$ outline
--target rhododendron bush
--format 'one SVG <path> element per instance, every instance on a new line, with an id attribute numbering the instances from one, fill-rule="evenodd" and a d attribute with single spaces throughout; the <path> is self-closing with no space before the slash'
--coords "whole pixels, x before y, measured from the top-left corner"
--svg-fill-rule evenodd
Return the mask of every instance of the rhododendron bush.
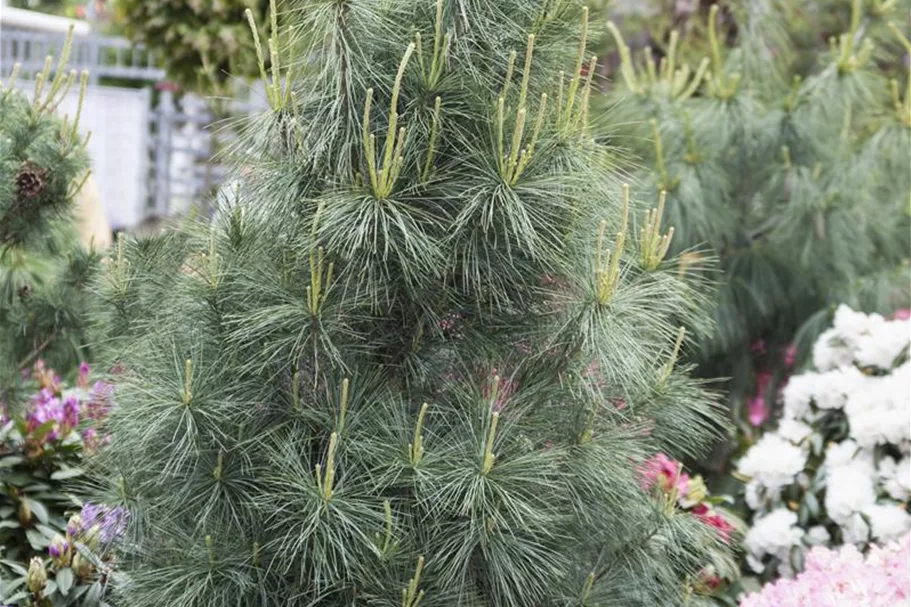
<path id="1" fill-rule="evenodd" d="M 804 568 L 805 551 L 815 545 L 854 545 L 863 551 L 873 542 L 888 542 L 903 538 L 911 526 L 908 508 L 911 489 L 911 364 L 908 360 L 911 325 L 904 317 L 890 320 L 876 314 L 866 315 L 841 305 L 835 313 L 833 327 L 820 336 L 813 349 L 813 369 L 792 377 L 781 391 L 782 413 L 776 429 L 761 436 L 735 465 L 746 481 L 745 498 L 753 523 L 745 538 L 748 568 L 766 578 L 776 575 L 790 576 Z"/>
<path id="2" fill-rule="evenodd" d="M 866 557 L 854 545 L 846 545 L 835 550 L 818 547 L 813 548 L 807 555 L 805 570 L 793 579 L 783 579 L 765 586 L 761 592 L 748 595 L 741 603 L 741 607 L 898 607 L 908 604 L 911 593 L 911 536 L 906 534 L 900 541 L 891 542 L 881 547 L 873 545 Z"/>
<path id="3" fill-rule="evenodd" d="M 22 374 L 17 386 L 0 396 L 2 407 L 2 428 L 0 434 L 0 536 L 4 557 L 0 564 L 0 602 L 26 606 L 98 605 L 104 595 L 109 576 L 111 549 L 121 535 L 128 514 L 119 509 L 83 503 L 86 456 L 102 448 L 110 440 L 105 431 L 105 422 L 112 404 L 112 393 L 108 383 L 90 380 L 89 365 L 81 364 L 74 386 L 69 386 L 40 360 Z"/>

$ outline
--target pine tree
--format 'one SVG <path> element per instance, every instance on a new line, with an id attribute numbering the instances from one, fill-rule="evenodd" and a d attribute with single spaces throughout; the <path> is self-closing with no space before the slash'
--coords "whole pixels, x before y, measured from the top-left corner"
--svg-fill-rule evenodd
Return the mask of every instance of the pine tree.
<path id="1" fill-rule="evenodd" d="M 42 357 L 52 367 L 64 373 L 73 368 L 85 355 L 85 316 L 87 289 L 99 258 L 79 244 L 73 217 L 74 199 L 88 175 L 88 159 L 85 149 L 86 141 L 79 133 L 79 116 L 60 118 L 54 112 L 60 101 L 75 86 L 80 87 L 83 99 L 87 80 L 87 72 L 77 79 L 76 71 L 66 71 L 70 45 L 68 37 L 55 68 L 51 56 L 36 78 L 31 99 L 16 87 L 18 65 L 4 87 L 0 87 L 0 266 L 0 389 L 9 391 L 22 370 Z"/>
<path id="2" fill-rule="evenodd" d="M 697 65 L 680 59 L 682 34 L 672 30 L 659 48 L 634 56 L 619 29 L 611 24 L 612 38 L 622 57 L 615 89 L 608 97 L 619 121 L 633 126 L 613 134 L 636 148 L 634 156 L 644 160 L 635 171 L 647 192 L 668 191 L 667 220 L 677 228 L 672 250 L 683 253 L 696 265 L 704 252 L 720 258 L 724 276 L 715 314 L 717 331 L 702 347 L 703 374 L 733 377 L 732 402 L 741 403 L 747 395 L 769 400 L 766 411 L 774 405 L 776 384 L 762 379 L 780 371 L 789 358 L 781 355 L 795 334 L 804 354 L 838 301 L 866 310 L 890 313 L 909 302 L 907 271 L 911 185 L 906 154 L 911 145 L 911 80 L 888 79 L 886 68 L 911 50 L 906 32 L 895 24 L 883 25 L 888 5 L 898 14 L 897 3 L 868 3 L 852 0 L 843 31 L 811 54 L 794 52 L 794 27 L 774 2 L 736 3 L 723 20 L 721 8 L 713 4 L 703 25 L 705 58 Z M 899 46 L 902 54 L 888 54 L 871 42 L 871 35 L 881 41 L 889 31 L 890 51 Z M 805 78 L 799 73 L 809 65 L 816 67 Z"/>
<path id="3" fill-rule="evenodd" d="M 127 507 L 133 516 L 120 565 L 122 602 L 133 607 L 196 607 L 297 605 L 481 606 L 502 607 L 708 604 L 698 574 L 707 566 L 730 572 L 726 545 L 714 530 L 667 499 L 641 490 L 639 467 L 656 452 L 695 457 L 718 435 L 717 397 L 677 362 L 689 334 L 706 331 L 706 280 L 666 255 L 672 234 L 660 230 L 661 210 L 642 213 L 610 169 L 615 152 L 594 138 L 589 109 L 594 64 L 585 51 L 595 33 L 586 10 L 571 1 L 400 0 L 297 1 L 282 17 L 292 41 L 318 41 L 290 59 L 274 51 L 269 74 L 259 53 L 271 109 L 251 122 L 236 155 L 243 174 L 221 201 L 214 222 L 192 222 L 161 236 L 119 241 L 101 289 L 97 342 L 116 367 L 116 407 L 109 421 L 113 441 L 102 455 L 100 479 L 106 501 Z M 281 29 L 273 7 L 272 39 Z"/>

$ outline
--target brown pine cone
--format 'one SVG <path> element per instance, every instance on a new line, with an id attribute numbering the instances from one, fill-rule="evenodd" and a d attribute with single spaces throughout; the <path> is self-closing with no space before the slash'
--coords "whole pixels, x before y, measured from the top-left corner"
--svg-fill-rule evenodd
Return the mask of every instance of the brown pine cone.
<path id="1" fill-rule="evenodd" d="M 45 171 L 33 163 L 25 161 L 16 177 L 16 184 L 17 192 L 20 198 L 29 199 L 37 197 L 43 191 L 45 183 Z"/>

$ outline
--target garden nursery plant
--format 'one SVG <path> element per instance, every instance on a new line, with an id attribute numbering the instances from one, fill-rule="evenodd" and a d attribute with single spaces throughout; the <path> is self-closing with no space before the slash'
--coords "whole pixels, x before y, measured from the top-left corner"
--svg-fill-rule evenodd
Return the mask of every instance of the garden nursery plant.
<path id="1" fill-rule="evenodd" d="M 9 392 L 17 386 L 20 372 L 30 368 L 39 358 L 65 375 L 73 371 L 87 355 L 85 330 L 88 288 L 99 262 L 99 255 L 79 244 L 73 216 L 74 199 L 88 176 L 87 140 L 79 132 L 81 101 L 76 116 L 61 118 L 55 114 L 56 107 L 74 86 L 83 100 L 89 74 L 66 70 L 71 41 L 68 37 L 56 65 L 49 56 L 43 71 L 36 75 L 31 96 L 17 88 L 18 66 L 0 89 L 0 402 L 14 397 Z"/>
<path id="2" fill-rule="evenodd" d="M 569 0 L 297 1 L 270 12 L 267 41 L 254 14 L 248 15 L 270 110 L 252 119 L 233 155 L 239 165 L 236 187 L 226 188 L 215 217 L 155 236 L 119 239 L 99 289 L 95 343 L 106 365 L 117 367 L 109 444 L 99 455 L 101 502 L 130 511 L 112 604 L 134 607 L 259 607 L 285 605 L 438 607 L 667 606 L 712 604 L 713 579 L 731 576 L 733 529 L 696 481 L 684 483 L 677 458 L 698 456 L 718 436 L 723 419 L 714 394 L 679 360 L 693 336 L 706 332 L 709 295 L 702 272 L 681 272 L 657 192 L 635 195 L 617 181 L 611 150 L 596 139 L 589 108 L 594 69 L 587 48 L 599 29 L 582 6 Z M 306 41 L 304 50 L 291 56 L 275 43 L 282 40 Z"/>
<path id="3" fill-rule="evenodd" d="M 775 430 L 765 433 L 736 463 L 738 473 L 746 480 L 746 500 L 753 523 L 745 539 L 749 568 L 766 579 L 776 574 L 790 574 L 803 568 L 804 552 L 815 545 L 852 545 L 865 548 L 874 542 L 885 543 L 900 540 L 911 528 L 911 514 L 907 513 L 911 494 L 911 381 L 908 349 L 911 342 L 911 321 L 904 319 L 887 320 L 877 314 L 865 315 L 842 305 L 835 314 L 833 327 L 821 334 L 813 349 L 813 370 L 792 376 L 783 391 L 783 411 Z"/>
<path id="4" fill-rule="evenodd" d="M 33 607 L 76 605 L 87 607 L 99 606 L 106 593 L 113 547 L 125 522 L 125 511 L 86 503 L 90 487 L 85 480 L 87 457 L 108 441 L 103 422 L 111 405 L 111 393 L 106 383 L 88 381 L 86 322 L 90 283 L 99 263 L 99 254 L 80 246 L 74 224 L 74 199 L 88 175 L 87 139 L 80 134 L 79 127 L 88 76 L 67 70 L 72 31 L 60 50 L 58 62 L 48 57 L 44 67 L 27 86 L 33 93 L 22 93 L 27 84 L 17 79 L 21 67 L 15 66 L 0 90 L 0 484 L 0 603 Z M 60 101 L 74 89 L 80 93 L 77 115 L 60 117 L 55 112 Z"/>
<path id="5" fill-rule="evenodd" d="M 3 557 L 0 561 L 0 600 L 5 604 L 33 607 L 78 605 L 82 607 L 101 606 L 111 579 L 113 549 L 122 533 L 128 513 L 120 509 L 85 502 L 90 486 L 84 480 L 86 459 L 109 442 L 104 423 L 112 404 L 112 390 L 104 381 L 91 382 L 89 365 L 81 364 L 74 386 L 66 385 L 56 373 L 39 359 L 20 379 L 17 393 L 28 393 L 24 402 L 4 400 L 0 428 L 0 480 L 3 484 L 0 502 L 0 542 L 3 547 Z"/>
<path id="6" fill-rule="evenodd" d="M 676 228 L 672 249 L 697 267 L 705 254 L 719 258 L 723 273 L 715 310 L 716 331 L 700 347 L 701 374 L 732 377 L 728 386 L 735 419 L 746 436 L 771 418 L 780 381 L 794 363 L 803 361 L 837 303 L 846 302 L 858 309 L 888 314 L 909 304 L 908 271 L 911 187 L 907 150 L 911 149 L 911 92 L 907 66 L 909 42 L 906 2 L 754 2 L 692 3 L 681 28 L 662 28 L 640 54 L 626 42 L 634 36 L 610 23 L 609 31 L 620 58 L 612 88 L 604 100 L 616 120 L 606 123 L 602 132 L 632 149 L 629 167 L 647 193 L 667 191 L 666 220 Z M 806 34 L 806 21 L 816 14 L 827 15 L 826 26 Z M 827 38 L 818 36 L 836 25 L 844 27 Z"/>

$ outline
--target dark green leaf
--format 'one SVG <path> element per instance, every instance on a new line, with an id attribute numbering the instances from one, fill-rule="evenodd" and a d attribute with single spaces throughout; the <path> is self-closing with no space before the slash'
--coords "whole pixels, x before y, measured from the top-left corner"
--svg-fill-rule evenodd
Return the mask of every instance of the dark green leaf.
<path id="1" fill-rule="evenodd" d="M 791 566 L 795 572 L 802 572 L 804 568 L 804 552 L 802 546 L 796 545 L 791 547 L 789 558 Z"/>
<path id="2" fill-rule="evenodd" d="M 36 530 L 37 530 L 50 540 L 52 540 L 56 535 L 60 534 L 60 532 L 46 525 L 40 524 L 34 526 Z"/>
<path id="3" fill-rule="evenodd" d="M 65 596 L 69 593 L 74 581 L 74 575 L 72 569 L 68 568 L 63 568 L 57 571 L 55 579 L 61 593 Z"/>
<path id="4" fill-rule="evenodd" d="M 38 551 L 42 551 L 50 545 L 50 539 L 46 537 L 41 533 L 34 529 L 26 529 L 25 534 L 32 548 Z"/>
<path id="5" fill-rule="evenodd" d="M 817 519 L 819 517 L 820 507 L 818 499 L 813 493 L 807 492 L 804 497 L 804 503 L 806 505 L 810 519 L 813 520 Z"/>
<path id="6" fill-rule="evenodd" d="M 24 462 L 25 458 L 21 456 L 11 455 L 0 458 L 0 468 L 11 468 Z"/>
<path id="7" fill-rule="evenodd" d="M 36 499 L 26 497 L 22 500 L 29 508 L 35 517 L 36 516 L 41 523 L 47 524 L 49 520 L 49 514 L 45 505 Z"/>
<path id="8" fill-rule="evenodd" d="M 83 603 L 83 607 L 98 607 L 102 596 L 102 587 L 99 582 L 95 582 L 89 589 L 86 594 Z"/>
<path id="9" fill-rule="evenodd" d="M 56 420 L 49 420 L 36 428 L 30 435 L 32 439 L 39 442 L 53 430 L 56 425 Z"/>
<path id="10" fill-rule="evenodd" d="M 15 561 L 7 560 L 2 560 L 1 563 L 22 576 L 27 576 L 28 572 L 27 567 L 22 564 Z"/>
<path id="11" fill-rule="evenodd" d="M 67 468 L 56 471 L 51 474 L 51 479 L 56 480 L 64 480 L 73 478 L 78 477 L 84 475 L 84 470 L 77 468 Z"/>

